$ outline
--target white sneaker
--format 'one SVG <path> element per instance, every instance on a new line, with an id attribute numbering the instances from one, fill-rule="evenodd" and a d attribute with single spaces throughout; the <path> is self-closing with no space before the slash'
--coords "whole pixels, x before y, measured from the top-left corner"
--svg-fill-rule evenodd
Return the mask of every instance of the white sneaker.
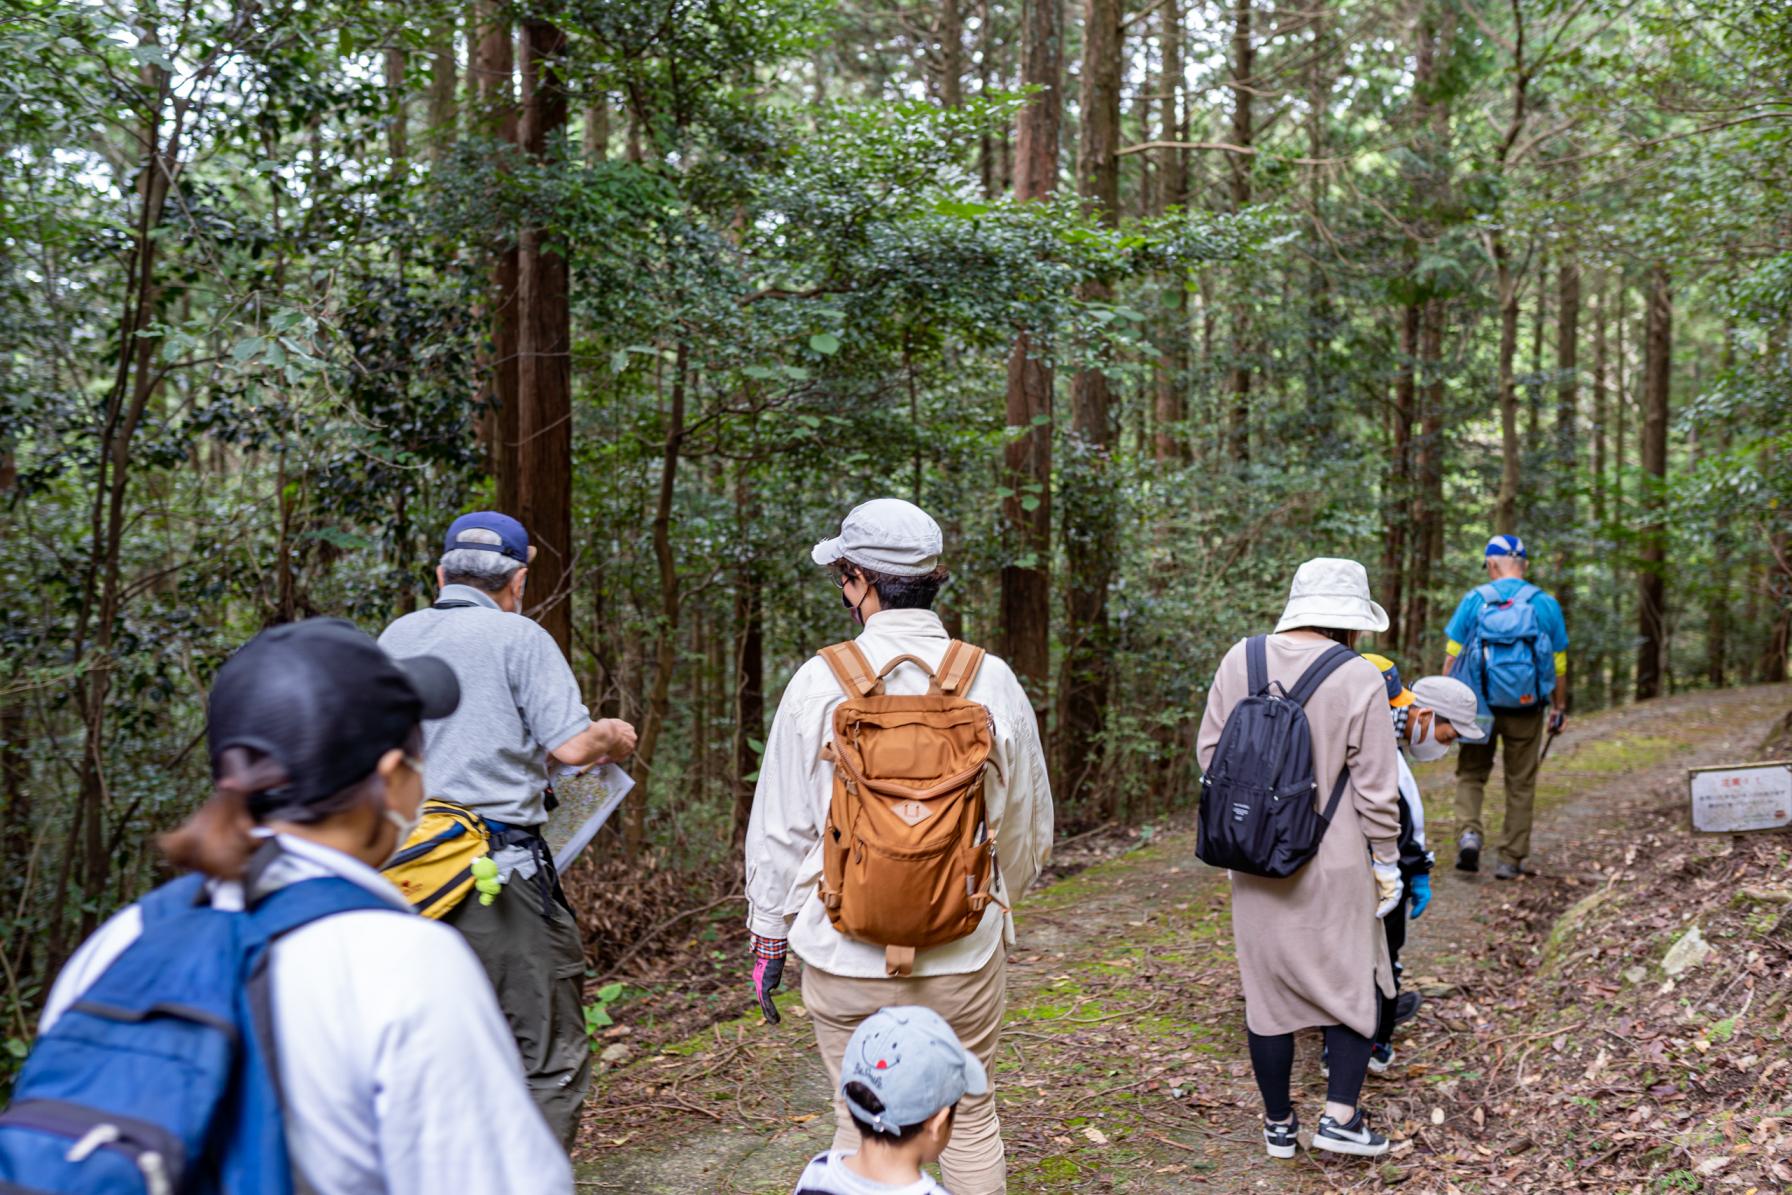
<path id="1" fill-rule="evenodd" d="M 1294 1157 L 1297 1149 L 1298 1117 L 1291 1114 L 1290 1119 L 1285 1123 L 1278 1124 L 1265 1119 L 1264 1124 L 1264 1137 L 1267 1153 L 1271 1158 L 1290 1159 Z"/>
<path id="2" fill-rule="evenodd" d="M 1359 1109 L 1353 1121 L 1342 1125 L 1329 1115 L 1322 1115 L 1312 1140 L 1313 1147 L 1331 1152 L 1364 1157 L 1376 1157 L 1386 1154 L 1390 1147 L 1388 1138 L 1369 1129 L 1365 1116 Z"/>

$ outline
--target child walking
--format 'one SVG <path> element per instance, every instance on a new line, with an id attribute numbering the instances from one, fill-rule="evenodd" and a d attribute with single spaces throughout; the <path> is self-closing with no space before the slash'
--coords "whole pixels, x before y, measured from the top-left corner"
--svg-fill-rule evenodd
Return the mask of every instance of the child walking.
<path id="1" fill-rule="evenodd" d="M 812 1159 L 797 1182 L 796 1195 L 949 1195 L 946 1189 L 923 1173 L 921 1166 L 938 1160 L 950 1141 L 955 1111 L 960 1098 L 984 1094 L 990 1089 L 985 1068 L 960 1042 L 946 1021 L 928 1007 L 900 1006 L 881 1009 L 861 1023 L 851 1036 L 841 1068 L 841 1094 L 861 1139 L 857 1151 L 831 1150 Z"/>

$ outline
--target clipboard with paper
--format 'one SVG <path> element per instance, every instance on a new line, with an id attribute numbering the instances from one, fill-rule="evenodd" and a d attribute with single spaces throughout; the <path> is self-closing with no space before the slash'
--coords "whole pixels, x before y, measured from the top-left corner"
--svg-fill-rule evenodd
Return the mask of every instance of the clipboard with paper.
<path id="1" fill-rule="evenodd" d="M 552 855 L 556 871 L 564 872 L 591 841 L 635 785 L 633 778 L 614 762 L 586 770 L 566 770 L 555 778 L 554 791 L 558 803 L 540 832 Z"/>

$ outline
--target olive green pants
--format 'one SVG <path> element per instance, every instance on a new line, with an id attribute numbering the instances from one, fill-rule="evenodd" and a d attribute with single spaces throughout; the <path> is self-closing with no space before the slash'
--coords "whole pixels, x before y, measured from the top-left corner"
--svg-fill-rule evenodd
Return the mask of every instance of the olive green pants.
<path id="1" fill-rule="evenodd" d="M 1502 749 L 1506 802 L 1503 834 L 1497 847 L 1500 860 L 1518 867 L 1529 854 L 1537 776 L 1545 722 L 1545 709 L 1529 713 L 1495 713 L 1493 732 L 1485 743 L 1460 745 L 1458 757 L 1456 811 L 1458 833 L 1469 830 L 1484 834 L 1482 815 L 1486 785 L 1493 767 L 1497 743 Z"/>
<path id="2" fill-rule="evenodd" d="M 572 913 L 551 897 L 546 918 L 537 881 L 513 874 L 491 907 L 482 905 L 473 893 L 441 920 L 463 934 L 484 967 L 517 1043 L 527 1083 L 551 1130 L 569 1150 L 576 1137 L 582 1105 L 591 1081 L 591 1050 L 584 1023 L 582 986 L 585 964 L 580 935 Z"/>

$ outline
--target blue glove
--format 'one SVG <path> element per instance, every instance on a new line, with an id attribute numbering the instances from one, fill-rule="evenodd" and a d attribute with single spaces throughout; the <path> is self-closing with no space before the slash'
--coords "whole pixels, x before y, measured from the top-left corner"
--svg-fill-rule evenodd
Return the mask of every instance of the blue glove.
<path id="1" fill-rule="evenodd" d="M 1432 894 L 1429 874 L 1414 876 L 1409 882 L 1407 889 L 1411 903 L 1410 918 L 1417 921 L 1431 901 Z"/>

